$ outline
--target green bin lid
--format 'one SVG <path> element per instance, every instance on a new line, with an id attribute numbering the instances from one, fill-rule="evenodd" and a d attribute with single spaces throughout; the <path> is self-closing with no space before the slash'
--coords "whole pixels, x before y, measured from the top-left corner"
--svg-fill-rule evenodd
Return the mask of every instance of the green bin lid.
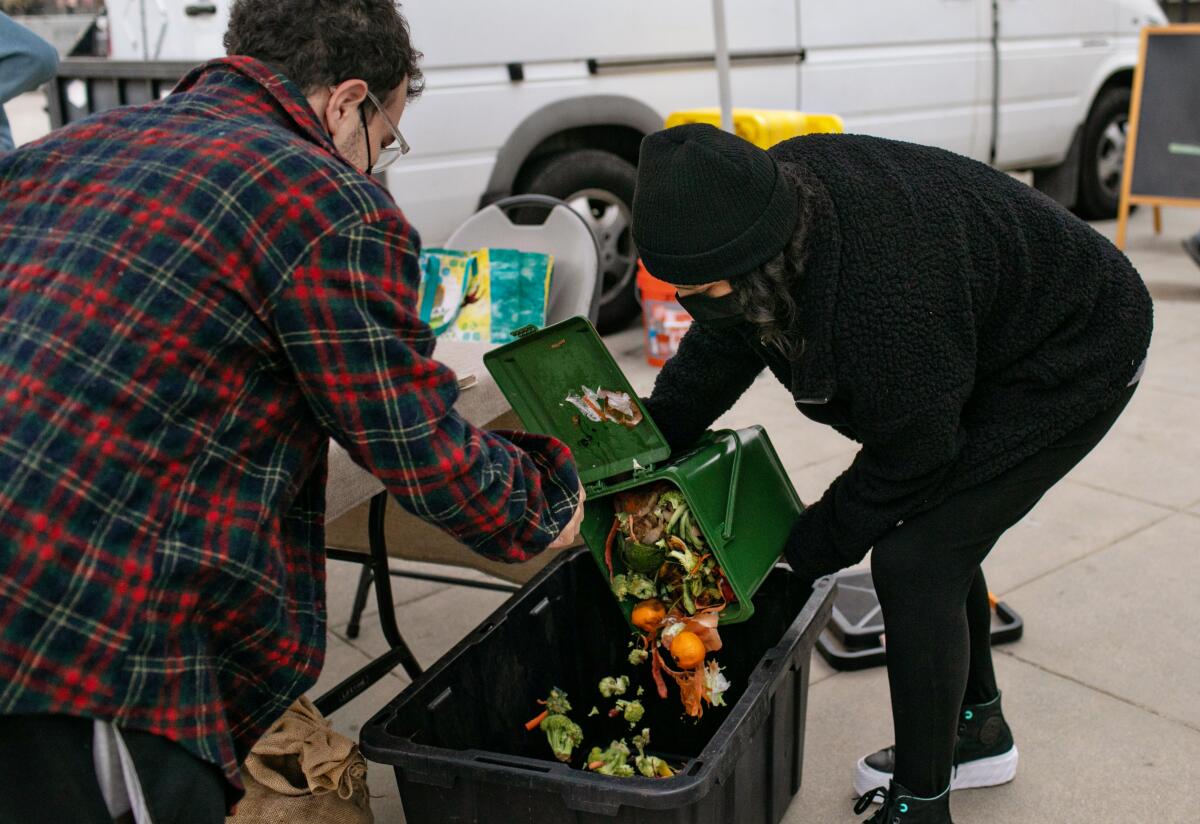
<path id="1" fill-rule="evenodd" d="M 571 448 L 584 486 L 641 468 L 648 468 L 670 457 L 670 448 L 590 322 L 585 317 L 576 317 L 527 334 L 484 355 L 484 363 L 528 431 L 554 436 Z M 632 428 L 610 420 L 594 421 L 567 399 L 570 394 L 582 398 L 585 387 L 595 391 L 601 389 L 626 393 L 641 412 L 642 420 Z"/>

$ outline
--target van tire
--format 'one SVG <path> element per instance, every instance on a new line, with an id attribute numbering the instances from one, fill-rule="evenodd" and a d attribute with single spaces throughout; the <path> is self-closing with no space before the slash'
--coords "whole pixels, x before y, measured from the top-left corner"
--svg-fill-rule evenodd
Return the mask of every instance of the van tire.
<path id="1" fill-rule="evenodd" d="M 1131 89 L 1120 86 L 1107 89 L 1099 95 L 1084 126 L 1078 197 L 1075 212 L 1086 220 L 1101 220 L 1115 217 L 1119 208 L 1120 170 L 1124 161 L 1125 140 L 1131 96 Z M 1119 157 L 1115 171 L 1112 162 Z"/>
<path id="2" fill-rule="evenodd" d="M 571 202 L 578 208 L 583 208 L 585 196 L 588 210 L 601 252 L 601 268 L 604 279 L 597 327 L 604 334 L 624 329 L 639 312 L 636 294 L 636 254 L 631 235 L 631 215 L 636 176 L 636 166 L 613 153 L 594 149 L 574 149 L 539 159 L 520 175 L 516 188 L 519 193 L 543 194 Z M 617 231 L 605 231 L 614 226 Z"/>

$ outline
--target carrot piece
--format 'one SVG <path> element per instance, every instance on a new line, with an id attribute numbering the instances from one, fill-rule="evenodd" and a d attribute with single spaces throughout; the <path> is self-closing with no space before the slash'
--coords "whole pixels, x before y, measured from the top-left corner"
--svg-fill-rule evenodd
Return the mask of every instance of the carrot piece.
<path id="1" fill-rule="evenodd" d="M 665 700 L 668 696 L 668 690 L 662 672 L 665 665 L 662 660 L 657 645 L 651 647 L 652 665 L 652 676 L 656 686 L 659 697 Z"/>
<path id="2" fill-rule="evenodd" d="M 693 670 L 681 673 L 676 679 L 680 689 L 680 695 L 686 715 L 699 719 L 703 714 L 703 701 L 704 681 L 700 666 Z"/>
<path id="3" fill-rule="evenodd" d="M 525 727 L 527 731 L 531 731 L 538 727 L 541 723 L 549 714 L 549 710 L 543 710 L 538 716 L 525 723 Z"/>
<path id="4" fill-rule="evenodd" d="M 611 579 L 613 575 L 613 548 L 616 537 L 619 531 L 619 524 L 614 518 L 614 522 L 606 541 L 605 550 L 605 562 Z"/>

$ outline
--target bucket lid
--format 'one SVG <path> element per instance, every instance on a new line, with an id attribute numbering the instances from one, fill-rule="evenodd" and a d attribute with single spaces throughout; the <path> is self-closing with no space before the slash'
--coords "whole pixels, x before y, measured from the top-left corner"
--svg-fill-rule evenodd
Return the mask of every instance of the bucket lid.
<path id="1" fill-rule="evenodd" d="M 576 317 L 525 335 L 484 355 L 484 363 L 528 431 L 557 437 L 571 448 L 584 485 L 642 468 L 649 468 L 669 457 L 670 448 L 590 322 L 585 317 Z M 607 406 L 602 390 L 624 394 L 642 418 L 635 426 L 609 419 L 605 413 Z M 625 418 L 619 394 L 613 416 Z"/>

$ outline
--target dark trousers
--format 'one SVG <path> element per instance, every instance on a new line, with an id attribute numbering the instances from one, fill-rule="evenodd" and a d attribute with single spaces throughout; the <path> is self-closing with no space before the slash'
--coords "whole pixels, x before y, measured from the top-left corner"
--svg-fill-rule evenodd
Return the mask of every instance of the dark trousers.
<path id="1" fill-rule="evenodd" d="M 875 545 L 870 565 L 886 628 L 887 665 L 896 741 L 896 781 L 918 796 L 933 797 L 949 786 L 959 716 L 963 703 L 984 703 L 998 694 L 990 649 L 990 610 L 981 563 L 1003 533 L 1029 512 L 1048 489 L 1069 472 L 1107 433 L 1133 394 L 1136 384 L 1108 409 L 1047 448 L 993 480 L 955 494 L 941 504 L 902 523 Z"/>
<path id="2" fill-rule="evenodd" d="M 0 818 L 0 824 L 33 824 L 67 822 L 74 824 L 113 824 L 97 781 L 93 759 L 93 720 L 61 715 L 0 716 Z M 121 730 L 121 736 L 130 754 L 154 824 L 223 824 L 225 813 L 225 783 L 218 768 L 200 760 L 170 740 L 141 731 Z"/>

